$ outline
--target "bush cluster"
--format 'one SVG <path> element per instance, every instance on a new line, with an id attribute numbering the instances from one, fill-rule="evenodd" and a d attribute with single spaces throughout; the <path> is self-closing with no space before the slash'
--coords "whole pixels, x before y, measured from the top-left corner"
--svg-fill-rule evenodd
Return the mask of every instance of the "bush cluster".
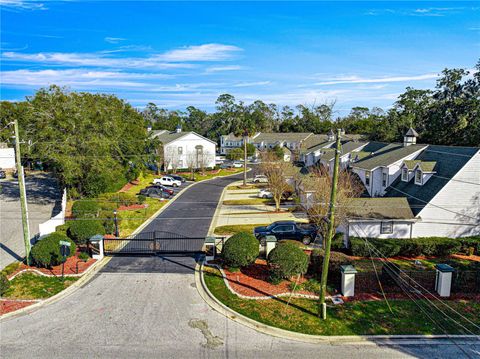
<path id="1" fill-rule="evenodd" d="M 45 267 L 49 267 L 61 264 L 62 258 L 60 251 L 60 241 L 66 241 L 70 242 L 70 256 L 74 255 L 76 251 L 76 246 L 74 242 L 65 235 L 59 232 L 55 232 L 46 236 L 40 240 L 33 246 L 31 251 L 31 255 L 34 261 L 38 266 Z"/>
<path id="2" fill-rule="evenodd" d="M 87 219 L 83 220 L 77 220 L 73 221 L 70 225 L 69 231 L 68 233 L 70 238 L 71 238 L 78 244 L 86 244 L 91 237 L 98 234 L 103 235 L 105 234 L 105 229 L 102 224 L 98 221 L 93 219 Z"/>
<path id="3" fill-rule="evenodd" d="M 271 276 L 275 281 L 280 278 L 284 279 L 288 279 L 296 275 L 304 274 L 307 272 L 309 259 L 308 255 L 301 249 L 292 243 L 284 242 L 279 244 L 268 254 L 268 263 L 270 268 Z"/>
<path id="4" fill-rule="evenodd" d="M 72 207 L 72 213 L 75 218 L 94 218 L 98 216 L 98 211 L 99 213 L 100 208 L 97 202 L 93 200 L 78 200 L 80 201 L 75 201 Z"/>
<path id="5" fill-rule="evenodd" d="M 338 232 L 340 233 L 336 233 L 333 238 L 331 244 L 331 250 L 334 251 L 343 251 L 345 247 L 344 242 L 344 233 Z"/>
<path id="6" fill-rule="evenodd" d="M 459 239 L 440 237 L 422 237 L 424 238 L 402 239 L 390 239 L 368 238 L 369 243 L 386 257 L 403 256 L 410 257 L 414 257 L 422 255 L 429 256 L 444 256 L 467 251 L 469 247 L 474 247 L 478 252 L 480 245 L 480 237 L 457 238 Z M 364 239 L 352 237 L 350 239 L 350 250 L 352 255 L 357 256 L 366 257 L 370 256 L 369 248 L 366 244 Z"/>
<path id="7" fill-rule="evenodd" d="M 10 283 L 7 277 L 4 273 L 0 272 L 0 296 L 3 296 L 10 286 Z"/>
<path id="8" fill-rule="evenodd" d="M 340 275 L 340 265 L 352 264 L 352 262 L 348 255 L 341 252 L 332 251 L 330 252 L 329 267 L 329 275 L 332 276 Z M 324 250 L 320 249 L 317 249 L 312 252 L 310 259 L 310 264 L 308 270 L 310 274 L 320 278 L 322 272 L 324 256 L 325 256 Z"/>
<path id="9" fill-rule="evenodd" d="M 228 239 L 225 243 L 222 250 L 222 256 L 226 265 L 232 267 L 244 267 L 253 263 L 259 254 L 259 242 L 251 233 L 245 232 L 239 232 Z"/>

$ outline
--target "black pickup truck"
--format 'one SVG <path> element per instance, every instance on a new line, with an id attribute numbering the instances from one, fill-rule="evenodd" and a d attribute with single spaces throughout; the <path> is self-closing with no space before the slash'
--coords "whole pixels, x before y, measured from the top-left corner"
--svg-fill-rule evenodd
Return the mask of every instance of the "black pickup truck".
<path id="1" fill-rule="evenodd" d="M 294 222 L 295 221 L 278 221 L 274 222 L 268 226 L 263 226 L 254 228 L 254 234 L 257 239 L 262 243 L 265 241 L 265 237 L 269 235 L 275 236 L 278 240 L 289 239 L 301 241 L 303 244 L 307 245 L 314 241 L 317 235 L 317 229 L 315 225 L 311 224 Z"/>

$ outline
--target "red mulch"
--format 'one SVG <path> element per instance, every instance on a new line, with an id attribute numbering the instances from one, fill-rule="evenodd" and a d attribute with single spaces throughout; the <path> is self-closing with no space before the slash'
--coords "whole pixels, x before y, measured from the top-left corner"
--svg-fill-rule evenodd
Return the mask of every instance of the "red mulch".
<path id="1" fill-rule="evenodd" d="M 290 291 L 289 285 L 291 282 L 286 280 L 277 285 L 268 282 L 269 273 L 267 264 L 265 260 L 257 259 L 255 263 L 248 267 L 244 268 L 237 272 L 231 272 L 227 269 L 223 269 L 232 289 L 236 292 L 243 295 L 253 297 L 258 297 L 276 295 L 284 293 L 289 293 Z M 295 293 L 308 294 L 315 294 L 303 291 L 295 291 Z M 300 278 L 299 284 L 305 282 L 306 278 Z"/>
<path id="2" fill-rule="evenodd" d="M 20 309 L 31 305 L 37 303 L 37 301 L 27 301 L 21 300 L 23 301 L 11 300 L 3 300 L 3 298 L 0 302 L 0 315 L 15 311 Z"/>
<path id="3" fill-rule="evenodd" d="M 91 258 L 86 262 L 79 260 L 77 256 L 73 256 L 66 259 L 64 270 L 64 275 L 81 274 L 84 272 L 92 265 L 97 261 Z M 44 274 L 49 275 L 61 276 L 62 270 L 62 265 L 58 265 L 51 268 L 40 268 L 33 266 L 27 266 L 26 264 L 22 263 L 16 271 L 9 275 L 9 278 L 13 277 L 17 273 L 23 270 L 28 269 L 36 270 Z"/>
<path id="4" fill-rule="evenodd" d="M 148 207 L 148 204 L 134 204 L 127 206 L 123 205 L 118 208 L 118 211 L 124 211 L 133 210 L 144 209 Z"/>
<path id="5" fill-rule="evenodd" d="M 138 179 L 136 180 L 131 181 L 122 187 L 118 192 L 126 192 L 134 186 L 139 184 L 140 183 Z"/>

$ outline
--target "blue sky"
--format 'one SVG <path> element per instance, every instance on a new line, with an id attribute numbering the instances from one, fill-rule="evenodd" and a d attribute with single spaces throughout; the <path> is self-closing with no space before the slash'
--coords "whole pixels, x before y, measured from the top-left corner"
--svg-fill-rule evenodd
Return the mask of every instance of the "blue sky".
<path id="1" fill-rule="evenodd" d="M 183 109 L 190 104 L 211 111 L 219 94 L 228 93 L 247 103 L 258 99 L 280 105 L 313 104 L 336 101 L 335 110 L 345 114 L 353 105 L 388 108 L 407 87 L 432 88 L 440 71 L 446 67 L 473 68 L 480 57 L 480 6 L 478 2 L 225 2 L 151 2 L 107 1 L 29 2 L 17 0 L 1 0 L 1 100 L 21 100 L 39 88 L 53 83 L 68 86 L 73 90 L 113 93 L 140 108 L 150 101 L 169 109 Z"/>

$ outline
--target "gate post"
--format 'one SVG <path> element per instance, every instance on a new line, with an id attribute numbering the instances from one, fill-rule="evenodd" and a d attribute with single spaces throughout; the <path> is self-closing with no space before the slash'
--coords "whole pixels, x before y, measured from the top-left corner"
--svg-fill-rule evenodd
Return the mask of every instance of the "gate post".
<path id="1" fill-rule="evenodd" d="M 355 282 L 355 275 L 358 271 L 351 265 L 341 265 L 341 291 L 342 295 L 346 297 L 350 297 L 354 296 Z"/>
<path id="2" fill-rule="evenodd" d="M 265 240 L 266 244 L 265 245 L 265 255 L 267 259 L 268 257 L 268 256 L 271 250 L 272 250 L 276 247 L 277 239 L 275 236 L 268 235 Z"/>
<path id="3" fill-rule="evenodd" d="M 104 239 L 102 235 L 93 235 L 89 240 L 91 245 L 92 251 L 92 258 L 95 259 L 100 260 L 104 258 Z"/>
<path id="4" fill-rule="evenodd" d="M 205 240 L 204 244 L 206 257 L 205 258 L 206 261 L 214 260 L 215 259 L 216 251 L 216 237 L 206 237 Z"/>
<path id="5" fill-rule="evenodd" d="M 452 279 L 454 268 L 447 264 L 438 264 L 435 266 L 436 270 L 436 277 L 435 288 L 440 297 L 449 297 L 451 290 Z"/>

